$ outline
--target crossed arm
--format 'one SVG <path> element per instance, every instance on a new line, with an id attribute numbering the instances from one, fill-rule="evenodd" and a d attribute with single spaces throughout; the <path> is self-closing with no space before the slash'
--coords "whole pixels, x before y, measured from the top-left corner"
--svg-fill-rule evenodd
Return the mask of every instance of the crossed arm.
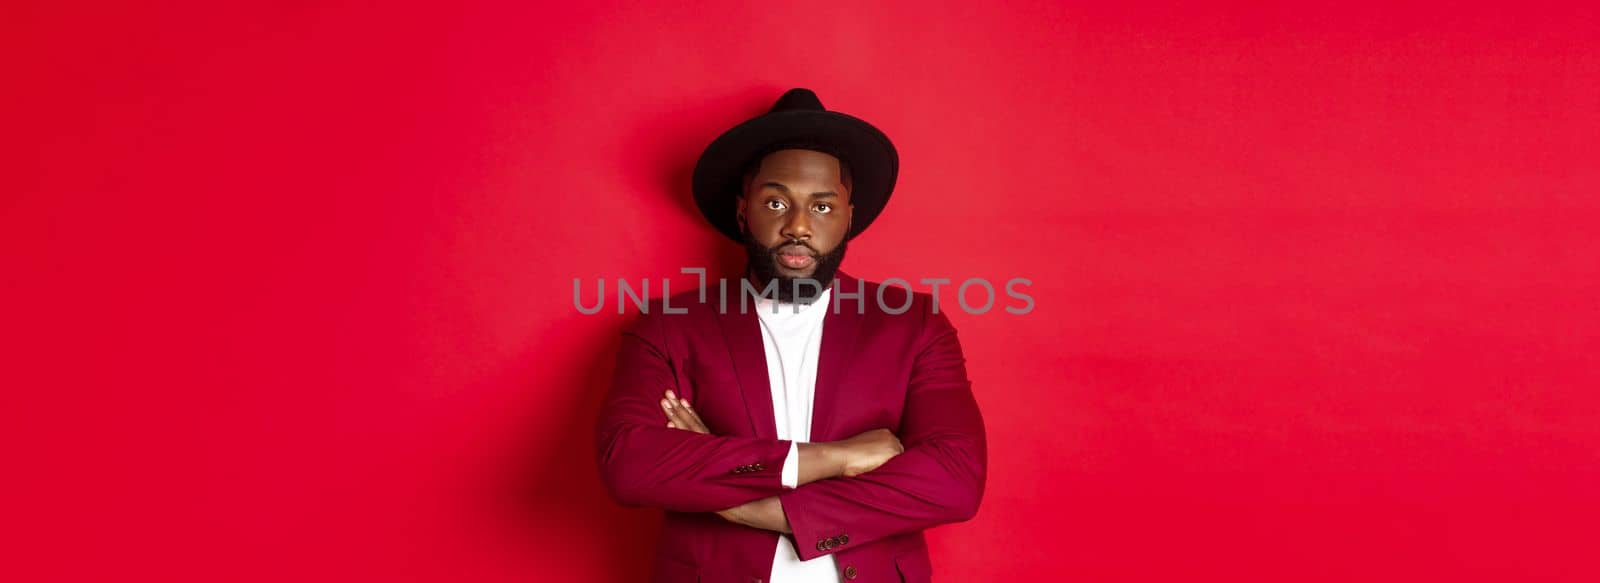
<path id="1" fill-rule="evenodd" d="M 756 528 L 784 533 L 792 532 L 778 496 L 770 496 L 716 512 L 720 516 L 728 521 Z M 798 443 L 798 459 L 800 483 L 804 484 L 838 475 L 842 472 L 843 460 L 847 452 L 842 452 L 831 443 Z M 702 434 L 710 434 L 709 430 L 695 412 L 689 402 L 678 398 L 673 391 L 667 389 L 661 403 L 668 420 L 667 427 L 687 430 Z"/>
<path id="2" fill-rule="evenodd" d="M 757 528 L 793 534 L 800 558 L 805 560 L 886 537 L 972 518 L 982 497 L 986 474 L 986 443 L 983 423 L 965 373 L 964 360 L 952 326 L 943 314 L 930 314 L 917 349 L 898 437 L 882 428 L 838 442 L 798 444 L 800 487 L 791 489 L 782 485 L 780 473 L 791 443 L 787 440 L 711 435 L 684 401 L 666 393 L 675 386 L 670 359 L 661 349 L 659 326 L 646 325 L 625 334 L 615 384 L 603 410 L 597 434 L 597 450 L 604 481 L 614 498 L 625 505 L 658 507 L 681 512 L 713 512 L 730 521 Z"/>
<path id="3" fill-rule="evenodd" d="M 792 461 L 797 464 L 798 484 L 802 485 L 824 479 L 840 477 L 853 477 L 875 469 L 905 450 L 898 438 L 886 429 L 875 429 L 841 441 L 797 444 L 798 455 Z M 778 496 L 770 496 L 716 512 L 720 516 L 729 521 L 756 528 L 784 533 L 792 532 Z M 667 427 L 709 435 L 710 431 L 687 400 L 681 399 L 671 390 L 667 390 L 660 403 L 668 419 Z"/>

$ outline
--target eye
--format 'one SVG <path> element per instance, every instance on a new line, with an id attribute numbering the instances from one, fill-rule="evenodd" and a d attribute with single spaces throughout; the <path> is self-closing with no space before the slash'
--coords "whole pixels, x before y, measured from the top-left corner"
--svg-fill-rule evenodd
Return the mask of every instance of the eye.
<path id="1" fill-rule="evenodd" d="M 830 204 L 824 203 L 820 203 L 814 206 L 816 212 L 821 213 L 826 213 L 830 212 L 832 208 Z"/>
<path id="2" fill-rule="evenodd" d="M 775 199 L 769 199 L 766 204 L 767 208 L 771 210 L 781 210 L 787 207 L 782 201 Z"/>

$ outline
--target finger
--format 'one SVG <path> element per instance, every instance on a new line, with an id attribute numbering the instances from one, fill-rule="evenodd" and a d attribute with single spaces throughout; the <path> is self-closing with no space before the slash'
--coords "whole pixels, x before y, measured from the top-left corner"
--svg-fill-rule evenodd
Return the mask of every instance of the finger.
<path id="1" fill-rule="evenodd" d="M 697 425 L 701 425 L 691 412 L 686 411 L 682 406 L 669 406 L 667 416 L 676 428 L 705 433 L 710 432 L 697 428 Z"/>
<path id="2" fill-rule="evenodd" d="M 678 400 L 678 404 L 683 406 L 678 408 L 678 412 L 682 413 L 684 420 L 690 422 L 690 428 L 695 431 L 710 432 L 706 427 L 706 421 L 702 421 L 699 417 L 699 413 L 694 412 L 694 408 L 691 408 L 686 400 Z"/>
<path id="3" fill-rule="evenodd" d="M 662 412 L 667 413 L 667 420 L 676 421 L 682 427 L 686 420 L 683 414 L 683 407 L 674 399 L 661 399 L 661 408 Z"/>
<path id="4" fill-rule="evenodd" d="M 673 422 L 677 423 L 681 426 L 683 426 L 682 420 L 677 410 L 668 399 L 663 399 L 661 402 L 661 407 L 669 422 Z"/>
<path id="5" fill-rule="evenodd" d="M 675 410 L 680 411 L 680 418 L 687 422 L 687 426 L 691 429 L 703 433 L 709 433 L 709 429 L 699 417 L 687 401 L 680 400 Z"/>

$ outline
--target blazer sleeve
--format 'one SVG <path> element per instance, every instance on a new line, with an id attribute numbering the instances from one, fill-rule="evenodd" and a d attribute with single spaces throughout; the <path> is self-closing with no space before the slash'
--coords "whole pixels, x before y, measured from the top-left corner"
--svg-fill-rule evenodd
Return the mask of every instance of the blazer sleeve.
<path id="1" fill-rule="evenodd" d="M 789 440 L 709 435 L 668 427 L 660 403 L 667 389 L 684 394 L 677 385 L 673 360 L 666 348 L 664 324 L 657 318 L 645 316 L 623 334 L 612 383 L 603 404 L 596 427 L 595 448 L 602 481 L 614 500 L 627 507 L 655 507 L 678 512 L 705 512 L 718 511 L 788 491 L 781 482 L 781 470 L 791 444 Z"/>
<path id="2" fill-rule="evenodd" d="M 780 495 L 780 502 L 791 526 L 799 559 L 806 560 L 894 535 L 926 529 L 941 524 L 968 520 L 976 514 L 985 487 L 987 454 L 984 425 L 965 370 L 964 357 L 954 328 L 945 314 L 928 313 L 909 384 L 899 437 L 906 450 L 874 470 L 851 478 L 836 478 L 814 482 Z"/>

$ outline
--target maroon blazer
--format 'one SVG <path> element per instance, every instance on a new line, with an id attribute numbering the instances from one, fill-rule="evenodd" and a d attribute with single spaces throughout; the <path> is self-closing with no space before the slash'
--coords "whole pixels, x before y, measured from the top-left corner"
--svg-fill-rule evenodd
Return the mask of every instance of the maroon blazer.
<path id="1" fill-rule="evenodd" d="M 987 453 L 984 425 L 968 379 L 955 328 L 927 294 L 913 294 L 908 310 L 892 313 L 907 302 L 904 288 L 887 287 L 880 307 L 878 285 L 840 273 L 824 321 L 813 408 L 812 441 L 835 441 L 877 428 L 888 428 L 900 438 L 906 450 L 873 471 L 856 477 L 821 480 L 791 490 L 782 486 L 780 472 L 791 442 L 777 439 L 764 352 L 754 301 L 742 312 L 733 281 L 722 311 L 715 287 L 708 287 L 702 304 L 699 290 L 670 297 L 667 305 L 683 314 L 666 314 L 659 299 L 624 333 L 614 378 L 596 426 L 596 452 L 602 479 L 612 497 L 626 507 L 662 507 L 667 513 L 657 545 L 652 582 L 750 582 L 768 580 L 778 536 L 790 536 L 727 522 L 713 512 L 771 496 L 779 496 L 802 560 L 834 553 L 843 580 L 929 582 L 932 568 L 922 531 L 935 525 L 968 520 L 976 514 L 985 485 Z M 689 401 L 713 434 L 668 428 L 659 403 L 668 388 Z"/>

